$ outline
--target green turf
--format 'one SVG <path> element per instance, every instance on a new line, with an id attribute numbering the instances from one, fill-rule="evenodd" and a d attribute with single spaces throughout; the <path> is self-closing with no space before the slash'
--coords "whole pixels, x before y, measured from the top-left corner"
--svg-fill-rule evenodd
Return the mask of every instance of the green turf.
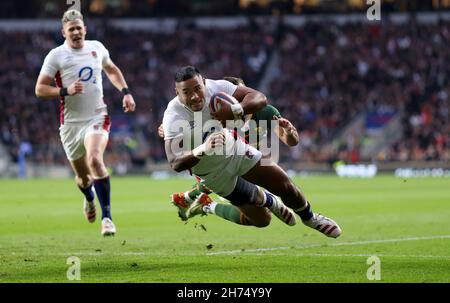
<path id="1" fill-rule="evenodd" d="M 186 224 L 178 219 L 175 209 L 167 200 L 171 192 L 190 188 L 192 181 L 188 179 L 154 180 L 147 178 L 112 178 L 112 213 L 119 232 L 114 238 L 101 238 L 100 223 L 88 224 L 82 214 L 82 196 L 71 180 L 0 180 L 0 282 L 67 282 L 68 257 L 75 256 L 81 259 L 81 282 L 360 282 L 377 283 L 367 279 L 367 257 L 378 256 L 381 262 L 381 282 L 450 282 L 450 179 L 403 179 L 384 176 L 373 179 L 339 179 L 335 177 L 316 177 L 295 179 L 313 205 L 313 209 L 335 219 L 343 228 L 343 235 L 338 239 L 330 239 L 300 224 L 290 228 L 274 218 L 269 227 L 260 229 L 236 225 L 213 216 L 194 218 Z"/>

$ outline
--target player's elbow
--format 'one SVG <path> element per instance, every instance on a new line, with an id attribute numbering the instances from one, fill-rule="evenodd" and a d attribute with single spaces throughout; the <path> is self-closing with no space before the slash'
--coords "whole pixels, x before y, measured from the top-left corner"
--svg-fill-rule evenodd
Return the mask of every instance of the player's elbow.
<path id="1" fill-rule="evenodd" d="M 179 172 L 179 165 L 176 165 L 178 164 L 174 161 L 171 161 L 169 162 L 170 166 L 174 171 Z"/>
<path id="2" fill-rule="evenodd" d="M 268 101 L 267 97 L 263 94 L 262 93 L 263 102 L 262 102 L 264 106 L 267 106 L 268 105 Z"/>
<path id="3" fill-rule="evenodd" d="M 41 98 L 43 97 L 40 87 L 40 85 L 36 85 L 35 90 L 35 94 L 37 98 Z"/>
<path id="4" fill-rule="evenodd" d="M 49 98 L 49 97 L 45 92 L 45 87 L 44 89 L 43 85 L 39 84 L 37 86 L 36 84 L 35 90 L 35 94 L 37 98 L 46 99 L 44 98 Z"/>
<path id="5" fill-rule="evenodd" d="M 172 169 L 178 173 L 183 171 L 184 169 L 180 163 L 172 163 L 170 164 Z"/>
<path id="6" fill-rule="evenodd" d="M 261 109 L 268 105 L 268 101 L 266 96 L 262 93 L 259 92 L 258 100 L 259 100 L 258 104 L 260 109 Z"/>
<path id="7" fill-rule="evenodd" d="M 169 163 L 172 169 L 177 172 L 180 172 L 184 170 L 182 167 L 181 162 L 176 160 L 177 159 L 173 159 L 169 161 Z"/>

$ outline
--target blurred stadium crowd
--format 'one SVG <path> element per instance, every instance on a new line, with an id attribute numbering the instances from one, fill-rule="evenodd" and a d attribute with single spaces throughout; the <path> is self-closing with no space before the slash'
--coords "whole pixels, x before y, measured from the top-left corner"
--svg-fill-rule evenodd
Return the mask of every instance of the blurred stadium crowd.
<path id="1" fill-rule="evenodd" d="M 180 17 L 189 16 L 234 16 L 242 14 L 248 15 L 293 14 L 307 14 L 348 12 L 365 12 L 369 3 L 365 0 L 207 0 L 112 0 L 70 0 L 66 1 L 56 0 L 2 0 L 2 10 L 0 10 L 0 18 L 39 18 L 60 17 L 61 13 L 70 5 L 79 2 L 85 17 L 149 17 L 176 16 Z M 382 0 L 380 4 L 384 12 L 426 11 L 450 10 L 450 0 Z"/>
<path id="2" fill-rule="evenodd" d="M 412 20 L 409 24 L 379 23 L 309 23 L 296 27 L 289 26 L 281 22 L 273 29 L 255 23 L 231 29 L 209 28 L 196 28 L 192 24 L 180 22 L 175 32 L 131 31 L 110 26 L 106 23 L 88 29 L 87 39 L 101 40 L 109 50 L 113 60 L 124 72 L 137 104 L 137 111 L 129 119 L 121 114 L 121 96 L 108 81 L 104 81 L 105 99 L 112 117 L 113 130 L 105 161 L 109 164 L 141 165 L 165 161 L 163 144 L 156 131 L 168 101 L 174 97 L 173 73 L 176 69 L 187 64 L 196 65 L 207 78 L 217 79 L 226 76 L 242 77 L 249 86 L 258 88 L 273 52 L 280 54 L 278 64 L 269 70 L 272 76 L 265 93 L 282 114 L 293 122 L 300 132 L 301 142 L 299 148 L 283 149 L 282 159 L 293 161 L 336 161 L 357 162 L 361 160 L 450 160 L 450 51 L 450 23 L 442 21 L 436 24 L 419 24 Z M 28 32 L 20 31 L 4 31 L 0 33 L 0 91 L 0 138 L 13 159 L 17 160 L 21 142 L 30 142 L 33 150 L 28 159 L 41 163 L 62 163 L 66 161 L 58 136 L 59 118 L 58 101 L 40 100 L 34 96 L 34 86 L 44 58 L 48 51 L 63 42 L 59 30 Z M 388 110 L 402 115 L 402 137 L 390 147 L 369 159 L 361 159 L 360 149 L 364 143 L 364 134 L 345 141 L 336 149 L 324 151 L 322 147 L 336 136 L 343 127 L 359 114 L 369 110 L 374 111 Z"/>
<path id="3" fill-rule="evenodd" d="M 338 131 L 359 113 L 367 111 L 394 111 L 402 115 L 403 137 L 384 153 L 376 156 L 379 160 L 425 160 L 450 159 L 450 125 L 449 120 L 450 67 L 447 63 L 450 57 L 447 47 L 450 41 L 450 23 L 442 22 L 436 25 L 428 25 L 412 23 L 406 24 L 389 24 L 377 25 L 353 23 L 341 26 L 329 23 L 309 24 L 297 29 L 287 29 L 281 47 L 281 57 L 279 71 L 271 85 L 271 98 L 285 116 L 294 121 L 302 133 L 303 160 L 328 160 L 336 158 L 351 162 L 360 161 L 359 152 L 364 136 L 345 142 L 331 154 L 321 152 L 320 147 L 335 136 Z"/>

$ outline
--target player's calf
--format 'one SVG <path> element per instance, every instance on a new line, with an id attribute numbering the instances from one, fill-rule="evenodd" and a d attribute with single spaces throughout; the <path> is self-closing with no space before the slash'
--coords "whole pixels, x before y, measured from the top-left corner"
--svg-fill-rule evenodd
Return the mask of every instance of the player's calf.
<path id="1" fill-rule="evenodd" d="M 80 186 L 79 187 L 80 191 L 82 192 L 84 196 L 83 207 L 83 212 L 86 219 L 91 223 L 95 222 L 96 218 L 96 209 L 94 200 L 95 198 L 94 192 L 92 184 L 90 184 L 90 185 L 84 188 Z"/>

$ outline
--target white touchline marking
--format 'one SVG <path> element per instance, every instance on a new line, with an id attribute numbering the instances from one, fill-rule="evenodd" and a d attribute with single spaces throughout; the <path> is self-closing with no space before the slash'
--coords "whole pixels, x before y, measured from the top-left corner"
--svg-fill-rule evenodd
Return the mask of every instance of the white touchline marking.
<path id="1" fill-rule="evenodd" d="M 256 253 L 252 253 L 247 255 L 274 256 L 283 256 L 306 257 L 363 257 L 365 258 L 373 256 L 382 257 L 405 258 L 439 259 L 450 259 L 450 255 L 446 256 L 436 255 L 408 255 L 400 254 L 402 255 L 390 254 L 332 254 L 310 253 L 272 253 L 266 254 Z"/>
<path id="2" fill-rule="evenodd" d="M 70 256 L 167 256 L 167 254 L 158 253 L 144 252 L 105 252 L 79 251 L 77 252 L 71 252 L 49 253 L 23 252 L 11 252 L 11 255 L 16 256 L 14 255 L 25 256 L 59 256 L 63 257 Z M 179 254 L 182 256 L 195 256 L 199 254 L 191 253 L 193 254 Z"/>
<path id="3" fill-rule="evenodd" d="M 206 253 L 206 255 L 236 254 L 239 253 L 259 252 L 268 251 L 285 250 L 294 248 L 295 249 L 303 249 L 319 247 L 327 247 L 344 246 L 359 245 L 379 243 L 401 242 L 408 241 L 418 241 L 422 240 L 443 239 L 450 239 L 450 235 L 435 235 L 437 236 L 421 237 L 400 238 L 394 239 L 368 240 L 369 241 L 342 242 L 338 243 L 326 244 L 317 244 L 300 246 L 286 247 L 263 248 L 253 249 L 238 250 L 222 251 Z"/>
<path id="4" fill-rule="evenodd" d="M 258 255 L 281 255 L 302 256 L 335 257 L 366 257 L 374 255 L 388 257 L 400 257 L 423 258 L 427 258 L 450 259 L 450 256 L 415 255 L 403 255 L 371 254 L 332 254 L 310 253 L 276 253 L 278 251 L 282 251 L 290 249 L 304 249 L 320 247 L 351 246 L 349 245 L 361 245 L 377 243 L 383 243 L 426 240 L 439 239 L 450 239 L 450 235 L 437 235 L 435 236 L 400 238 L 394 239 L 374 240 L 336 243 L 330 244 L 314 244 L 301 246 L 283 247 L 263 248 L 239 250 L 221 251 L 205 253 L 209 256 L 232 254 L 238 254 L 238 253 Z M 11 252 L 10 255 L 29 256 L 61 256 L 65 257 L 70 256 L 151 256 L 166 256 L 166 254 L 157 252 L 135 252 L 131 251 L 125 252 L 104 252 L 100 251 L 96 252 L 90 251 L 77 251 L 73 252 L 49 253 L 25 252 Z M 198 256 L 203 254 L 193 252 L 193 253 L 174 254 L 180 256 Z M 266 253 L 262 254 L 262 252 L 275 252 L 275 253 Z"/>
<path id="5" fill-rule="evenodd" d="M 246 255 L 259 256 L 280 256 L 303 257 L 362 257 L 366 258 L 375 255 L 378 257 L 403 258 L 429 259 L 450 260 L 450 255 L 445 256 L 439 255 L 410 255 L 398 254 L 400 255 L 392 254 L 334 254 L 312 253 L 285 253 L 281 252 L 277 253 L 246 252 L 245 251 Z M 17 255 L 24 256 L 22 255 L 31 256 L 56 256 L 60 257 L 77 256 L 97 257 L 110 256 L 156 256 L 165 257 L 165 254 L 159 254 L 144 252 L 132 252 L 114 253 L 92 252 L 81 252 L 59 253 L 40 254 L 40 253 L 14 253 L 10 253 L 15 256 Z M 194 253 L 185 253 L 177 256 L 201 256 L 201 255 Z"/>

